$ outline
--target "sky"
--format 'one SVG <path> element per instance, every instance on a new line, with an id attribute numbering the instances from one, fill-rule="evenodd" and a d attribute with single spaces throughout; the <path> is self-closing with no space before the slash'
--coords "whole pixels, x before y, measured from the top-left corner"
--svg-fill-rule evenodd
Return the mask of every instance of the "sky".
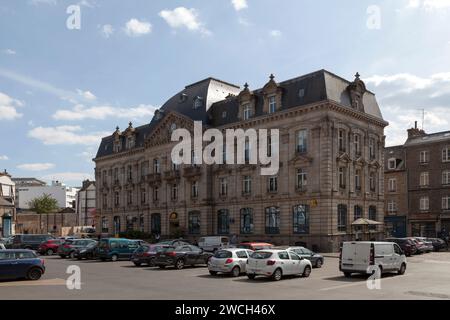
<path id="1" fill-rule="evenodd" d="M 321 69 L 326 69 L 351 81 L 357 71 L 369 90 L 375 93 L 384 117 L 390 124 L 385 130 L 387 146 L 401 144 L 406 140 L 406 130 L 414 125 L 414 120 L 429 133 L 450 130 L 450 0 L 339 0 L 216 0 L 212 1 L 200 0 L 0 0 L 0 167 L 16 177 L 36 177 L 46 181 L 59 180 L 71 186 L 80 186 L 82 180 L 94 176 L 94 158 L 102 136 L 111 135 L 117 125 L 124 130 L 130 121 L 136 126 L 150 122 L 154 111 L 185 86 L 210 76 L 242 86 L 247 81 L 252 89 L 263 87 L 272 72 L 279 82 Z"/>

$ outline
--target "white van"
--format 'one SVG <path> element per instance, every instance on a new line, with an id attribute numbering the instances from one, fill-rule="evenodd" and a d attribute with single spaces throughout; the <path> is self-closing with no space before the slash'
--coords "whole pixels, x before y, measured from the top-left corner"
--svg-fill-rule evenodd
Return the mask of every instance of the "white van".
<path id="1" fill-rule="evenodd" d="M 396 272 L 401 275 L 405 273 L 407 263 L 405 254 L 397 244 L 392 242 L 344 242 L 341 249 L 340 254 L 339 267 L 346 277 L 350 277 L 352 273 L 369 274 L 373 274 L 375 265 L 380 268 L 381 273 L 392 272 Z"/>
<path id="2" fill-rule="evenodd" d="M 198 241 L 198 246 L 205 251 L 214 252 L 221 249 L 229 248 L 229 238 L 224 236 L 209 236 L 205 237 L 201 237 Z"/>

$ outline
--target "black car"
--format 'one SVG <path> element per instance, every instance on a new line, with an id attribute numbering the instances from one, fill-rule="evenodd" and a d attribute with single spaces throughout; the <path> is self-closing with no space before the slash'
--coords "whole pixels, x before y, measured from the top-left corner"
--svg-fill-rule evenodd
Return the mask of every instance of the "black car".
<path id="1" fill-rule="evenodd" d="M 24 249 L 33 250 L 37 251 L 38 250 L 41 243 L 46 242 L 46 241 L 52 239 L 56 239 L 52 236 L 47 234 L 15 234 L 11 242 L 7 247 L 13 249 Z"/>
<path id="2" fill-rule="evenodd" d="M 164 268 L 168 266 L 174 266 L 177 270 L 183 269 L 187 264 L 192 266 L 197 265 L 207 265 L 209 260 L 214 254 L 205 252 L 197 246 L 189 245 L 183 245 L 176 247 L 173 246 L 165 248 L 160 252 L 157 253 L 154 261 L 154 265 L 159 267 Z"/>
<path id="3" fill-rule="evenodd" d="M 135 250 L 131 258 L 131 260 L 135 265 L 136 266 L 140 266 L 143 264 L 145 264 L 149 266 L 154 266 L 154 261 L 157 253 L 162 251 L 164 249 L 170 247 L 170 246 L 162 244 L 144 244 L 146 245 L 142 245 L 137 249 Z"/>
<path id="4" fill-rule="evenodd" d="M 184 245 L 191 245 L 191 243 L 189 243 L 189 241 L 182 239 L 169 239 L 167 240 L 162 240 L 157 243 L 159 245 L 165 245 L 172 246 L 176 247 Z"/>
<path id="5" fill-rule="evenodd" d="M 26 278 L 30 280 L 36 280 L 40 279 L 45 272 L 44 260 L 37 257 L 36 253 L 30 250 L 16 250 L 13 249 L 9 250 L 0 250 L 0 279 L 5 280 L 11 280 L 15 279 Z"/>
<path id="6" fill-rule="evenodd" d="M 405 254 L 406 256 L 410 256 L 418 253 L 419 252 L 416 244 L 412 239 L 402 238 L 387 238 L 386 241 L 391 242 L 398 244 Z"/>
<path id="7" fill-rule="evenodd" d="M 97 241 L 90 239 L 76 239 L 72 240 L 67 240 L 62 244 L 58 247 L 57 254 L 62 258 L 70 257 L 70 258 L 74 259 L 76 250 L 81 250 L 88 247 L 91 243 L 97 244 Z"/>
<path id="8" fill-rule="evenodd" d="M 428 238 L 425 240 L 430 241 L 431 241 L 434 249 L 434 251 L 439 252 L 437 251 L 444 250 L 448 250 L 448 246 L 446 242 L 444 240 L 437 238 Z"/>
<path id="9" fill-rule="evenodd" d="M 91 242 L 85 247 L 80 247 L 75 249 L 73 253 L 73 257 L 79 260 L 85 259 L 89 260 L 90 259 L 95 259 L 97 255 L 96 254 L 98 243 L 96 242 Z"/>

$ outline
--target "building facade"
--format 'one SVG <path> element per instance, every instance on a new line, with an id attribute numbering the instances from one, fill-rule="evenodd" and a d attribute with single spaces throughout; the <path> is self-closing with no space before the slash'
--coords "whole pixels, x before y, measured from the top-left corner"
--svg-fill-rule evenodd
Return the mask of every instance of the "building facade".
<path id="1" fill-rule="evenodd" d="M 82 188 L 77 192 L 76 197 L 76 206 L 75 210 L 77 215 L 77 226 L 93 226 L 94 222 L 96 207 L 96 190 L 95 181 L 84 180 L 82 184 Z"/>
<path id="2" fill-rule="evenodd" d="M 9 237 L 15 233 L 16 216 L 15 203 L 15 185 L 10 176 L 6 171 L 0 173 L 0 237 Z"/>
<path id="3" fill-rule="evenodd" d="M 149 124 L 135 128 L 130 124 L 124 132 L 118 129 L 110 136 L 103 138 L 96 157 L 97 207 L 97 229 L 110 234 L 128 230 L 140 230 L 168 237 L 180 235 L 190 238 L 197 238 L 203 235 L 237 235 L 240 240 L 264 240 L 279 244 L 301 242 L 318 250 L 338 250 L 341 241 L 354 239 L 356 230 L 350 224 L 360 217 L 383 221 L 384 211 L 384 128 L 387 124 L 383 119 L 374 94 L 367 90 L 357 73 L 354 81 L 350 82 L 324 70 L 279 83 L 271 76 L 265 87 L 252 91 L 246 83 L 243 90 L 236 86 L 211 78 L 190 85 L 170 99 L 157 111 Z M 171 162 L 171 152 L 176 142 L 171 142 L 171 132 L 177 128 L 186 128 L 192 133 L 195 121 L 202 121 L 204 129 L 215 128 L 223 132 L 227 129 L 280 129 L 280 169 L 275 176 L 261 176 L 261 166 L 247 164 L 177 165 Z M 371 230 L 370 238 L 381 237 L 383 230 Z M 245 143 L 244 155 L 250 151 Z"/>

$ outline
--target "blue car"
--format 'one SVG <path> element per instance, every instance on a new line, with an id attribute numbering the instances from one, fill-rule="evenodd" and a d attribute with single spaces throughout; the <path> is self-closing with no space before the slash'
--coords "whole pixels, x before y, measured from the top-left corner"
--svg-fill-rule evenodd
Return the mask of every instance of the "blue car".
<path id="1" fill-rule="evenodd" d="M 37 257 L 36 253 L 30 250 L 0 250 L 0 280 L 10 280 L 24 278 L 31 280 L 39 280 L 45 272 L 44 260 Z"/>

